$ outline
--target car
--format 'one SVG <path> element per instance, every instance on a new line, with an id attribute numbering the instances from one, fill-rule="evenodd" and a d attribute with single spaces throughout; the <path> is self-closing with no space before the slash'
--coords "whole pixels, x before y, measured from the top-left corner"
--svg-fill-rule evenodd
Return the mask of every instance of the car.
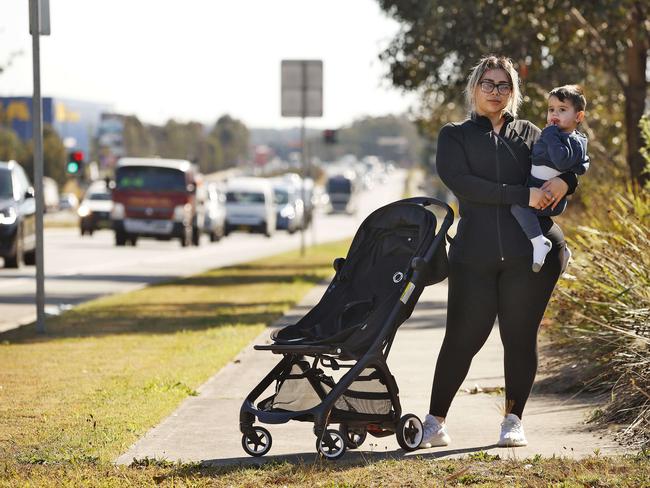
<path id="1" fill-rule="evenodd" d="M 76 210 L 79 204 L 79 201 L 77 197 L 74 193 L 62 193 L 59 198 L 59 210 Z"/>
<path id="2" fill-rule="evenodd" d="M 210 183 L 204 185 L 203 210 L 203 222 L 202 231 L 209 236 L 211 242 L 219 241 L 225 235 L 226 205 L 226 193 L 215 183 Z"/>
<path id="3" fill-rule="evenodd" d="M 344 172 L 346 173 L 334 174 L 329 177 L 326 184 L 326 190 L 329 197 L 329 203 L 332 214 L 342 212 L 348 214 L 356 214 L 358 206 L 358 197 L 359 191 L 357 183 L 356 176 L 353 172 Z"/>
<path id="4" fill-rule="evenodd" d="M 267 179 L 254 177 L 239 177 L 228 180 L 226 187 L 226 216 L 225 231 L 226 235 L 235 230 L 245 230 L 265 234 L 268 238 L 274 234 L 276 227 L 276 214 L 272 184 Z"/>
<path id="5" fill-rule="evenodd" d="M 300 197 L 300 189 L 285 180 L 273 180 L 274 201 L 277 209 L 276 218 L 276 229 L 282 230 L 286 230 L 291 234 L 303 228 L 303 221 L 304 207 L 302 199 Z"/>
<path id="6" fill-rule="evenodd" d="M 77 212 L 79 216 L 80 231 L 82 236 L 87 234 L 92 235 L 95 230 L 102 229 L 112 229 L 111 213 L 113 205 L 111 193 L 105 181 L 101 180 L 91 183 L 82 200 Z"/>
<path id="7" fill-rule="evenodd" d="M 18 268 L 23 264 L 34 265 L 36 258 L 36 239 L 35 222 L 36 208 L 33 188 L 23 168 L 16 161 L 0 162 L 0 257 L 4 258 L 4 268 Z"/>
<path id="8" fill-rule="evenodd" d="M 201 232 L 199 218 L 199 207 L 196 195 L 202 177 L 197 167 L 188 160 L 157 158 L 135 158 L 125 157 L 118 160 L 116 168 L 115 186 L 112 190 L 113 204 L 111 215 L 115 237 L 115 245 L 121 247 L 128 243 L 135 246 L 139 237 L 153 238 L 159 240 L 179 239 L 181 247 L 200 246 Z"/>
<path id="9" fill-rule="evenodd" d="M 56 212 L 59 208 L 59 190 L 58 185 L 55 180 L 49 177 L 43 177 L 44 212 Z"/>

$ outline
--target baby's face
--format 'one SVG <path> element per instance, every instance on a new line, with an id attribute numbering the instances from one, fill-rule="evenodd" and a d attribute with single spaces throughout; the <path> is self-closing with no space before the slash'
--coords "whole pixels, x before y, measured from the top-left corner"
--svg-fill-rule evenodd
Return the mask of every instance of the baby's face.
<path id="1" fill-rule="evenodd" d="M 556 125 L 561 130 L 565 132 L 570 132 L 576 129 L 579 122 L 581 122 L 584 117 L 584 111 L 577 111 L 569 100 L 561 101 L 556 96 L 552 96 L 548 98 L 547 125 Z"/>

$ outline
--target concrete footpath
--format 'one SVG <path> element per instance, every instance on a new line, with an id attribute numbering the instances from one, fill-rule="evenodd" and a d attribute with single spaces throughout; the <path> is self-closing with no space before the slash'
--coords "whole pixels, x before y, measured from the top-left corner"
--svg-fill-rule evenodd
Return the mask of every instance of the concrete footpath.
<path id="1" fill-rule="evenodd" d="M 524 426 L 529 443 L 527 447 L 506 449 L 494 447 L 498 437 L 503 406 L 503 394 L 476 392 L 477 388 L 488 391 L 504 387 L 503 368 L 503 351 L 496 326 L 486 344 L 474 360 L 467 378 L 455 398 L 448 416 L 448 425 L 452 441 L 451 446 L 406 453 L 400 449 L 394 436 L 382 438 L 368 437 L 361 449 L 345 453 L 343 460 L 393 458 L 408 456 L 459 457 L 481 450 L 505 457 L 522 459 L 536 454 L 577 458 L 588 456 L 598 449 L 601 455 L 625 453 L 607 433 L 584 423 L 595 403 L 587 397 L 577 398 L 532 394 L 524 414 Z M 276 460 L 304 460 L 309 463 L 316 458 L 315 441 L 311 423 L 293 422 L 277 425 L 264 425 L 272 434 L 272 449 L 263 458 L 252 458 L 243 452 L 238 424 L 239 410 L 243 399 L 281 357 L 266 351 L 254 351 L 251 344 L 230 363 L 199 388 L 199 395 L 185 400 L 178 409 L 117 459 L 116 463 L 127 464 L 146 457 L 174 461 L 202 461 L 213 464 L 261 463 Z M 403 413 L 414 413 L 423 418 L 428 408 L 430 391 L 437 355 L 444 336 L 447 291 L 446 282 L 426 288 L 412 316 L 398 331 L 388 361 L 399 386 Z M 317 286 L 278 323 L 292 323 L 312 308 L 324 291 L 325 286 Z M 258 344 L 270 342 L 268 329 L 253 342 Z"/>

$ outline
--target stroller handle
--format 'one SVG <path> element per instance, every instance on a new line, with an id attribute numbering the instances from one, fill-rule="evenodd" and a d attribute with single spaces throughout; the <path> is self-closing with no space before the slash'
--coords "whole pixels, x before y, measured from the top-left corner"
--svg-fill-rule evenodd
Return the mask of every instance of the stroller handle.
<path id="1" fill-rule="evenodd" d="M 452 208 L 446 203 L 432 197 L 418 196 L 420 197 L 413 197 L 400 200 L 395 203 L 412 203 L 421 205 L 425 207 L 433 205 L 440 207 L 446 210 L 445 221 L 449 220 L 453 223 L 454 215 Z"/>

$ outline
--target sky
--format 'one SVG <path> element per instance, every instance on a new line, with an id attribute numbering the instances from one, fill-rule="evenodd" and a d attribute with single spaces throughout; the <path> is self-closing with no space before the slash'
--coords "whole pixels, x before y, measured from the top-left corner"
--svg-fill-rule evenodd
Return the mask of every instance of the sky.
<path id="1" fill-rule="evenodd" d="M 404 112 L 417 101 L 413 95 L 396 90 L 384 77 L 388 67 L 377 58 L 400 27 L 380 10 L 375 0 L 50 0 L 52 36 L 41 38 L 42 95 L 107 103 L 117 112 L 136 115 L 145 122 L 160 124 L 171 118 L 181 121 L 194 120 L 209 124 L 225 113 L 240 119 L 249 127 L 296 127 L 300 120 L 280 116 L 280 64 L 282 59 L 322 59 L 324 67 L 324 117 L 307 119 L 307 126 L 315 128 L 340 127 L 362 116 Z M 23 51 L 7 71 L 0 75 L 0 95 L 32 95 L 32 42 L 29 34 L 27 0 L 0 0 L 0 64 L 13 51 Z"/>

